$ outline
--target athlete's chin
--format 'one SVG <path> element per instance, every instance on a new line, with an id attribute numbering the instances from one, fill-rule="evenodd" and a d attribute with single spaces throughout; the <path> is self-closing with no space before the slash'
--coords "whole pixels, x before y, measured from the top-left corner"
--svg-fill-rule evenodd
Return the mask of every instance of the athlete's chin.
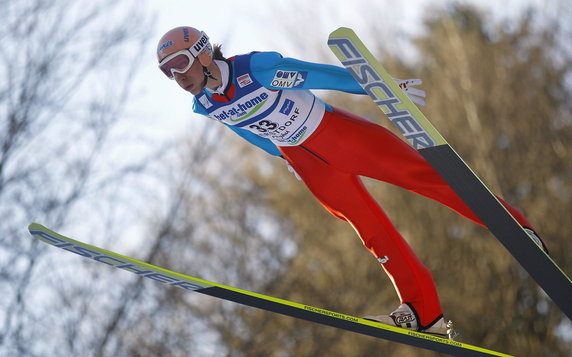
<path id="1" fill-rule="evenodd" d="M 198 86 L 191 85 L 186 87 L 183 89 L 192 94 L 195 95 L 199 94 L 202 90 L 203 89 L 199 86 Z"/>
<path id="2" fill-rule="evenodd" d="M 201 91 L 199 87 L 199 86 L 196 85 L 192 83 L 186 84 L 188 83 L 178 82 L 179 86 L 184 90 L 194 95 L 199 94 L 197 93 Z"/>

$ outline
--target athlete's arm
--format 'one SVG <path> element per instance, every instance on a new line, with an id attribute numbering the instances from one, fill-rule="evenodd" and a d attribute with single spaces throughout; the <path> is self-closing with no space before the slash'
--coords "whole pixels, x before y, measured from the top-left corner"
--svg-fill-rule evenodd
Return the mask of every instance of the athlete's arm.
<path id="1" fill-rule="evenodd" d="M 267 88 L 272 89 L 320 89 L 337 90 L 355 94 L 366 94 L 362 88 L 345 68 L 336 66 L 302 61 L 291 58 L 283 58 L 278 52 L 261 52 L 253 55 L 251 59 L 251 69 L 254 76 L 257 80 Z M 419 89 L 411 87 L 422 83 L 420 79 L 396 80 L 398 83 L 414 103 L 421 105 L 425 105 L 425 92 Z"/>
<path id="2" fill-rule="evenodd" d="M 240 128 L 236 126 L 228 125 L 224 125 L 246 140 L 250 143 L 262 149 L 268 153 L 275 156 L 280 156 L 282 155 L 274 143 L 270 140 L 259 136 L 245 129 Z"/>
<path id="3" fill-rule="evenodd" d="M 345 68 L 332 65 L 322 64 L 307 62 L 291 58 L 285 58 L 277 52 L 261 52 L 253 55 L 251 59 L 251 69 L 254 76 L 261 84 L 270 89 L 320 89 L 337 90 L 357 94 L 366 94 L 364 91 Z M 279 70 L 283 76 L 288 76 L 287 72 L 299 72 L 291 77 L 279 77 Z M 295 80 L 296 82 L 289 86 L 290 82 Z"/>

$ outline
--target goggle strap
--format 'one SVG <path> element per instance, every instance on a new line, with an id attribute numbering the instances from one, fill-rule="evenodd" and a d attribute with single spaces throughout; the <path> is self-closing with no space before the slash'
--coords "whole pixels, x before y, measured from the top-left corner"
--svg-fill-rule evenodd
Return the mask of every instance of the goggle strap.
<path id="1" fill-rule="evenodd" d="M 197 41 L 189 48 L 189 50 L 194 57 L 196 57 L 206 49 L 208 50 L 212 47 L 210 47 L 209 38 L 205 33 L 201 31 L 201 35 Z"/>

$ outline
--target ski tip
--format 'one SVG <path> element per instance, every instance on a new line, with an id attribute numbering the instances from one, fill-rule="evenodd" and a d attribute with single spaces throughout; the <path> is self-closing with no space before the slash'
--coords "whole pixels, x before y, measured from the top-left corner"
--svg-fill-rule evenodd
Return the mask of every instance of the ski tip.
<path id="1" fill-rule="evenodd" d="M 46 231 L 47 229 L 46 227 L 41 224 L 34 222 L 33 222 L 28 225 L 28 231 L 31 233 L 35 231 Z"/>

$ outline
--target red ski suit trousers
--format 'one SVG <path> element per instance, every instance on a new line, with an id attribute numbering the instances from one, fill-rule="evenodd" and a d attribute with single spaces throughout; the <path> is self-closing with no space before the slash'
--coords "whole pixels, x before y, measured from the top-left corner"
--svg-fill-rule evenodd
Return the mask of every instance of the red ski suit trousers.
<path id="1" fill-rule="evenodd" d="M 414 307 L 423 327 L 429 326 L 443 314 L 438 296 L 431 274 L 396 229 L 379 205 L 365 188 L 359 176 L 364 176 L 396 185 L 430 198 L 443 204 L 476 223 L 484 225 L 419 153 L 404 141 L 385 128 L 347 112 L 334 108 L 332 112 L 327 111 L 319 127 L 301 146 L 279 147 L 283 155 L 296 171 L 309 189 L 324 207 L 335 216 L 351 224 L 357 232 L 365 245 L 378 259 L 393 283 L 402 303 L 409 303 Z M 501 200 L 504 205 L 524 227 L 532 226 L 518 210 Z"/>

